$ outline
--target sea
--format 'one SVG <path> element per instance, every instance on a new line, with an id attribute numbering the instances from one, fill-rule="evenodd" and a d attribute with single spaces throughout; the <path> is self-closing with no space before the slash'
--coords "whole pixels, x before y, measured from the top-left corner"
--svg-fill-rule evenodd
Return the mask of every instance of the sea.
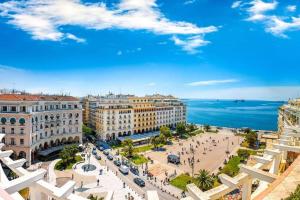
<path id="1" fill-rule="evenodd" d="M 227 127 L 238 128 L 247 127 L 252 129 L 261 130 L 277 131 L 278 111 L 279 107 L 287 102 L 281 101 L 270 101 L 248 100 L 210 100 L 188 99 L 183 99 L 187 106 L 187 120 L 189 123 L 202 124 L 208 124 L 214 126 Z"/>

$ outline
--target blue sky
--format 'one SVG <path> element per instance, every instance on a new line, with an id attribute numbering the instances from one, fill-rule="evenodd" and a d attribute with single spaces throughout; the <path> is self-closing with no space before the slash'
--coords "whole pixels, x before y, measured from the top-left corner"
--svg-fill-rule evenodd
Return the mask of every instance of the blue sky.
<path id="1" fill-rule="evenodd" d="M 0 88 L 11 88 L 24 89 L 31 92 L 60 93 L 67 93 L 78 96 L 89 94 L 104 94 L 110 91 L 117 93 L 129 93 L 139 95 L 155 93 L 171 94 L 184 98 L 230 98 L 284 100 L 300 96 L 300 58 L 299 54 L 300 40 L 300 2 L 296 0 L 244 0 L 240 1 L 228 0 L 221 1 L 205 0 L 128 0 L 111 1 L 107 0 L 43 0 L 13 1 L 0 1 L 0 71 L 1 75 Z"/>

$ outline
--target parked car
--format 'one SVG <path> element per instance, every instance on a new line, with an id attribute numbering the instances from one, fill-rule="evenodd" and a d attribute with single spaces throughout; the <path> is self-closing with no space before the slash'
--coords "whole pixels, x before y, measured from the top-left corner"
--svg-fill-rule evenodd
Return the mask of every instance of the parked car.
<path id="1" fill-rule="evenodd" d="M 107 158 L 110 160 L 113 160 L 113 156 L 109 154 L 108 156 L 107 154 Z"/>
<path id="2" fill-rule="evenodd" d="M 96 152 L 96 147 L 93 147 L 93 152 L 95 150 Z"/>
<path id="3" fill-rule="evenodd" d="M 95 157 L 97 160 L 101 160 L 101 156 L 97 154 L 96 153 Z"/>
<path id="4" fill-rule="evenodd" d="M 119 171 L 124 174 L 127 175 L 129 172 L 129 167 L 125 166 L 126 165 L 122 165 L 119 167 Z"/>
<path id="5" fill-rule="evenodd" d="M 121 162 L 118 160 L 116 160 L 115 159 L 114 164 L 119 167 L 120 165 L 121 167 Z"/>
<path id="6" fill-rule="evenodd" d="M 96 149 L 95 151 L 94 149 L 92 152 L 93 155 L 96 155 L 97 153 Z"/>
<path id="7" fill-rule="evenodd" d="M 140 178 L 137 177 L 133 179 L 136 184 L 141 187 L 144 187 L 145 185 L 145 181 Z"/>
<path id="8" fill-rule="evenodd" d="M 139 170 L 137 168 L 133 167 L 131 167 L 130 170 L 133 174 L 139 176 Z"/>
<path id="9" fill-rule="evenodd" d="M 105 150 L 104 147 L 100 146 L 99 149 L 101 151 Z"/>
<path id="10" fill-rule="evenodd" d="M 180 160 L 179 156 L 171 154 L 172 155 L 168 155 L 167 158 L 168 162 L 175 164 L 180 164 Z"/>
<path id="11" fill-rule="evenodd" d="M 109 155 L 110 151 L 111 150 L 107 149 L 103 151 L 104 155 Z"/>

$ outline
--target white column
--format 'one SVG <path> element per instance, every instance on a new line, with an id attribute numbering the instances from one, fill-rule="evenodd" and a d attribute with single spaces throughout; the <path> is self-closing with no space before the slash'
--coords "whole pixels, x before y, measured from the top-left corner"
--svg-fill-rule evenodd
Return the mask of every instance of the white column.
<path id="1" fill-rule="evenodd" d="M 246 180 L 242 187 L 242 200 L 250 200 L 251 198 L 252 182 L 252 178 L 248 178 L 248 180 Z"/>
<path id="2" fill-rule="evenodd" d="M 271 170 L 270 168 L 270 173 L 277 174 L 278 174 L 280 162 L 281 162 L 281 154 L 277 155 L 276 154 L 272 163 Z"/>
<path id="3" fill-rule="evenodd" d="M 42 198 L 42 192 L 33 184 L 34 185 L 29 188 L 30 196 L 30 200 L 41 200 Z"/>
<path id="4" fill-rule="evenodd" d="M 282 159 L 285 160 L 287 159 L 287 152 L 288 151 L 284 150 L 283 151 L 282 157 L 283 155 Z"/>

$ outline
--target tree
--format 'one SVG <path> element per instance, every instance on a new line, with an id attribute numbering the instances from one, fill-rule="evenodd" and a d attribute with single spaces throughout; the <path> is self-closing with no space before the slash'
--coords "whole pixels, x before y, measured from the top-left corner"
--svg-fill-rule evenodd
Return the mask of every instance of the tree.
<path id="1" fill-rule="evenodd" d="M 210 131 L 211 128 L 210 125 L 206 124 L 205 126 L 204 124 L 204 129 L 206 132 Z"/>
<path id="2" fill-rule="evenodd" d="M 188 132 L 192 132 L 196 130 L 197 130 L 197 126 L 194 124 L 192 123 L 187 126 Z"/>
<path id="3" fill-rule="evenodd" d="M 213 177 L 211 176 L 207 170 L 203 169 L 202 168 L 199 172 L 199 173 L 196 178 L 196 180 L 200 189 L 204 191 L 206 191 L 212 188 L 214 183 Z"/>
<path id="4" fill-rule="evenodd" d="M 153 146 L 155 150 L 161 142 L 161 138 L 158 137 L 160 136 L 155 136 L 150 139 L 150 142 Z"/>
<path id="5" fill-rule="evenodd" d="M 82 127 L 82 131 L 85 136 L 90 135 L 94 135 L 95 134 L 93 130 L 85 125 L 83 123 Z"/>
<path id="6" fill-rule="evenodd" d="M 123 142 L 123 146 L 124 146 L 123 150 L 125 154 L 125 155 L 127 158 L 131 158 L 133 155 L 134 148 L 133 145 L 133 141 L 130 139 L 125 139 Z"/>
<path id="7" fill-rule="evenodd" d="M 251 131 L 247 133 L 246 132 L 245 138 L 248 143 L 250 147 L 255 147 L 256 143 L 258 139 L 258 136 L 256 132 L 252 131 Z"/>
<path id="8" fill-rule="evenodd" d="M 162 136 L 163 134 L 165 138 L 168 139 L 172 137 L 172 134 L 170 128 L 165 126 L 162 126 L 160 129 L 160 133 Z"/>
<path id="9" fill-rule="evenodd" d="M 78 146 L 74 145 L 69 145 L 71 146 L 65 146 L 61 152 L 60 151 L 59 156 L 62 160 L 63 165 L 65 166 L 69 164 L 70 162 L 75 160 L 76 155 L 78 152 L 79 151 Z"/>
<path id="10" fill-rule="evenodd" d="M 186 125 L 183 123 L 178 123 L 176 127 L 176 133 L 181 137 L 183 137 L 184 134 L 186 134 Z"/>

